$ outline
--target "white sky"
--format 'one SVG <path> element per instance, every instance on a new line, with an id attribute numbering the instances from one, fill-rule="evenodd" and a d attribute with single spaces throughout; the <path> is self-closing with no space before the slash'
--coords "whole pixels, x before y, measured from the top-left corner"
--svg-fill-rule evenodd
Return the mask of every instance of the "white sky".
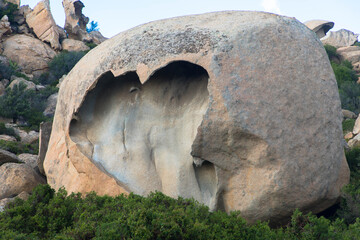
<path id="1" fill-rule="evenodd" d="M 344 28 L 352 31 L 356 33 L 360 33 L 360 0 L 180 0 L 95 0 L 82 0 L 85 6 L 83 13 L 92 20 L 98 22 L 98 26 L 102 34 L 107 37 L 112 37 L 118 33 L 141 24 L 156 20 L 172 17 L 185 15 L 227 10 L 247 10 L 266 11 L 296 18 L 303 23 L 308 20 L 317 19 L 329 20 L 335 22 L 335 27 L 331 30 L 337 30 Z M 58 25 L 64 27 L 65 16 L 62 4 L 62 0 L 50 0 L 52 13 Z M 40 0 L 21 0 L 21 5 L 28 5 L 33 8 Z"/>

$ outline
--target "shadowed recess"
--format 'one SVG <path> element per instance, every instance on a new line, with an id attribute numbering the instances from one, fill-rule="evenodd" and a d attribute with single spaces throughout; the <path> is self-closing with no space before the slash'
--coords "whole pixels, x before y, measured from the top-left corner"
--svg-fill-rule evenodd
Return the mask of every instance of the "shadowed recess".
<path id="1" fill-rule="evenodd" d="M 170 196 L 193 197 L 197 200 L 206 204 L 215 206 L 217 180 L 215 172 L 215 166 L 210 162 L 193 166 L 194 160 L 190 153 L 192 144 L 195 138 L 208 104 L 208 95 L 207 86 L 209 77 L 205 69 L 197 65 L 183 61 L 177 61 L 171 63 L 155 72 L 143 85 L 135 72 L 129 72 L 115 78 L 110 71 L 100 77 L 95 88 L 87 94 L 79 110 L 73 117 L 70 127 L 70 137 L 77 145 L 82 153 L 90 159 L 101 169 L 114 178 L 125 188 L 138 194 L 147 194 L 152 191 L 159 190 Z"/>

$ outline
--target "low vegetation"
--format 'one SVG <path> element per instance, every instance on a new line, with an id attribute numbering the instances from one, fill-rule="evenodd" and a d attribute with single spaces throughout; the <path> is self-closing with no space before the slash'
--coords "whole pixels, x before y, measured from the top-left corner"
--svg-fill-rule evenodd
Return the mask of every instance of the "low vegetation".
<path id="1" fill-rule="evenodd" d="M 7 87 L 5 95 L 0 97 L 0 116 L 7 118 L 12 118 L 14 123 L 19 119 L 27 122 L 29 128 L 34 130 L 38 130 L 39 125 L 42 121 L 46 121 L 47 119 L 43 114 L 45 107 L 46 101 L 49 96 L 58 90 L 54 87 L 49 86 L 44 89 L 40 91 L 30 90 L 26 90 L 26 86 L 24 84 L 14 85 L 13 89 Z"/>
<path id="2" fill-rule="evenodd" d="M 50 85 L 55 86 L 58 84 L 58 80 L 64 75 L 69 73 L 71 70 L 76 64 L 86 53 L 87 52 L 74 52 L 62 51 L 49 62 L 49 71 L 41 75 L 37 81 L 42 84 L 45 85 Z"/>
<path id="3" fill-rule="evenodd" d="M 0 0 L 5 6 L 5 7 L 0 9 L 0 19 L 5 15 L 7 15 L 9 19 L 9 22 L 14 22 L 14 12 L 17 11 L 18 7 L 17 5 L 6 1 L 7 0 Z"/>
<path id="4" fill-rule="evenodd" d="M 352 64 L 346 60 L 341 62 L 335 47 L 328 45 L 324 45 L 325 49 L 329 57 L 338 85 L 341 102 L 342 108 L 355 112 L 356 114 L 360 114 L 360 84 L 357 84 L 358 76 L 354 70 Z"/>
<path id="5" fill-rule="evenodd" d="M 2 149 L 13 153 L 17 155 L 19 154 L 26 153 L 38 155 L 39 144 L 37 143 L 32 144 L 28 144 L 20 142 L 14 142 L 10 141 L 0 140 L 0 149 Z"/>

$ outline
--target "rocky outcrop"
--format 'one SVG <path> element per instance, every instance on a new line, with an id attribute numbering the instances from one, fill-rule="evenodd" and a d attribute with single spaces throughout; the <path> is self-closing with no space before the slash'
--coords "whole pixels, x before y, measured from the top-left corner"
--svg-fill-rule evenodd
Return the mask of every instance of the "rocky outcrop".
<path id="1" fill-rule="evenodd" d="M 351 62 L 354 66 L 354 70 L 358 70 L 358 65 L 360 65 L 360 47 L 358 46 L 351 46 L 347 47 L 338 48 L 337 51 L 337 52 L 340 56 L 342 60 L 347 60 Z"/>
<path id="2" fill-rule="evenodd" d="M 25 131 L 16 127 L 14 129 L 17 135 L 20 136 L 21 140 L 21 142 L 28 144 L 31 144 L 37 142 L 39 138 L 39 133 L 35 131 L 32 130 L 28 132 Z"/>
<path id="3" fill-rule="evenodd" d="M 9 16 L 5 15 L 0 19 L 0 40 L 4 34 L 7 34 L 12 32 L 11 29 L 10 22 L 8 21 L 8 17 Z"/>
<path id="4" fill-rule="evenodd" d="M 101 31 L 93 31 L 89 33 L 90 37 L 92 38 L 92 42 L 98 45 L 105 41 L 106 39 L 107 41 L 107 38 L 103 36 L 100 32 Z"/>
<path id="5" fill-rule="evenodd" d="M 19 155 L 18 154 L 18 159 L 19 157 L 20 161 L 32 167 L 34 170 L 37 169 L 38 165 L 37 167 L 37 162 L 38 156 L 33 154 L 24 153 Z"/>
<path id="6" fill-rule="evenodd" d="M 51 49 L 48 45 L 37 39 L 26 35 L 14 35 L 5 40 L 3 44 L 4 49 L 3 54 L 8 58 L 17 63 L 21 70 L 28 74 L 32 74 L 37 77 L 48 69 L 48 62 L 56 55 L 55 51 Z"/>
<path id="7" fill-rule="evenodd" d="M 265 220 L 280 222 L 290 216 L 295 208 L 316 213 L 322 211 L 336 202 L 340 194 L 341 187 L 349 182 L 349 170 L 343 153 L 341 124 L 342 118 L 339 96 L 335 78 L 323 46 L 313 32 L 295 19 L 261 12 L 240 12 L 232 11 L 182 17 L 158 21 L 136 27 L 102 43 L 81 59 L 61 84 L 50 142 L 44 163 L 45 171 L 49 184 L 56 189 L 63 185 L 70 192 L 88 192 L 93 190 L 101 194 L 115 195 L 121 192 L 133 192 L 144 195 L 157 190 L 171 196 L 192 197 L 213 209 L 238 210 L 248 221 Z"/>
<path id="8" fill-rule="evenodd" d="M 9 198 L 14 197 L 23 192 L 30 193 L 33 188 L 39 184 L 44 184 L 45 180 L 38 175 L 30 166 L 26 164 L 10 163 L 6 163 L 0 166 L 0 199 Z"/>
<path id="9" fill-rule="evenodd" d="M 46 107 L 43 113 L 43 115 L 49 117 L 53 117 L 55 112 L 56 106 L 58 95 L 58 93 L 56 93 L 49 96 L 46 103 Z"/>
<path id="10" fill-rule="evenodd" d="M 13 79 L 11 83 L 10 83 L 8 87 L 12 89 L 15 87 L 13 86 L 18 86 L 22 84 L 26 86 L 25 90 L 34 90 L 36 89 L 36 85 L 33 82 L 25 80 L 26 79 L 19 77 L 17 77 Z"/>
<path id="11" fill-rule="evenodd" d="M 0 140 L 8 141 L 15 142 L 17 141 L 15 137 L 6 135 L 0 135 Z"/>
<path id="12" fill-rule="evenodd" d="M 62 47 L 64 50 L 71 51 L 86 51 L 91 49 L 83 42 L 78 40 L 70 39 L 64 39 L 62 42 Z"/>
<path id="13" fill-rule="evenodd" d="M 40 124 L 39 143 L 39 153 L 37 161 L 37 165 L 39 170 L 41 174 L 45 175 L 44 167 L 43 164 L 48 147 L 48 145 L 52 128 L 52 123 L 50 122 L 44 122 Z"/>
<path id="14" fill-rule="evenodd" d="M 328 31 L 334 27 L 334 22 L 323 20 L 311 20 L 304 23 L 308 28 L 315 32 L 319 39 L 325 36 Z"/>
<path id="15" fill-rule="evenodd" d="M 357 40 L 358 36 L 358 34 L 356 34 L 350 31 L 345 29 L 340 29 L 342 30 L 334 31 L 330 31 L 327 35 L 327 36 L 320 40 L 324 43 L 322 44 L 328 44 L 334 46 L 338 48 L 341 47 L 345 47 L 353 45 Z"/>
<path id="16" fill-rule="evenodd" d="M 91 41 L 91 37 L 89 35 L 86 30 L 86 26 L 90 19 L 82 14 L 82 9 L 85 5 L 79 0 L 63 0 L 62 2 L 65 12 L 66 19 L 65 20 L 65 25 L 64 27 L 67 33 L 69 38 L 77 40 L 89 42 Z"/>
<path id="17" fill-rule="evenodd" d="M 0 165 L 3 165 L 5 163 L 11 163 L 9 162 L 16 163 L 20 163 L 20 159 L 14 154 L 5 150 L 0 149 Z"/>
<path id="18" fill-rule="evenodd" d="M 355 119 L 357 118 L 357 116 L 354 112 L 344 109 L 342 109 L 342 113 L 344 118 Z"/>
<path id="19" fill-rule="evenodd" d="M 60 51 L 61 47 L 59 40 L 58 28 L 52 15 L 50 9 L 50 0 L 42 0 L 37 4 L 31 12 L 26 15 L 26 21 L 30 28 L 32 28 L 37 37 L 42 41 L 50 43 L 51 47 Z"/>

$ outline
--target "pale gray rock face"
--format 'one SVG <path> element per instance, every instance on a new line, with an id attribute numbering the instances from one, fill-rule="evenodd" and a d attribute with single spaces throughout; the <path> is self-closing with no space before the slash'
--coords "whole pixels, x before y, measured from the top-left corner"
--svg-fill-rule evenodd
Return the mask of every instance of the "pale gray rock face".
<path id="1" fill-rule="evenodd" d="M 84 4 L 79 0 L 63 0 L 62 2 L 65 12 L 66 17 L 64 29 L 65 29 L 67 33 L 69 38 L 77 40 L 89 42 L 91 41 L 91 37 L 89 35 L 86 30 L 86 26 L 89 21 L 89 18 L 82 14 L 82 10 L 84 6 Z"/>
<path id="2" fill-rule="evenodd" d="M 252 222 L 260 220 L 282 221 L 290 216 L 295 208 L 316 213 L 325 209 L 337 201 L 342 186 L 349 181 L 349 170 L 343 153 L 341 123 L 342 117 L 336 81 L 323 45 L 313 32 L 295 19 L 259 12 L 243 12 L 231 11 L 181 17 L 148 23 L 124 32 L 104 42 L 84 56 L 63 81 L 60 88 L 51 137 L 44 165 L 49 184 L 56 188 L 63 186 L 70 191 L 88 192 L 94 190 L 104 194 L 114 194 L 118 192 L 133 192 L 144 195 L 157 190 L 171 196 L 192 197 L 213 209 L 222 209 L 226 211 L 240 210 L 243 217 Z M 116 179 L 117 186 L 109 179 Z"/>
<path id="3" fill-rule="evenodd" d="M 356 63 L 360 62 L 360 47 L 358 46 L 348 46 L 350 47 L 345 47 L 339 48 L 338 47 L 337 52 L 343 60 L 347 60 L 351 62 L 352 64 L 356 64 Z"/>
<path id="4" fill-rule="evenodd" d="M 54 50 L 46 44 L 39 40 L 25 35 L 14 35 L 5 40 L 3 44 L 4 52 L 3 50 L 3 55 L 17 63 L 21 70 L 28 74 L 32 74 L 37 76 L 44 72 L 48 69 L 48 63 L 56 54 Z"/>
<path id="5" fill-rule="evenodd" d="M 44 122 L 40 124 L 39 141 L 39 153 L 37 161 L 37 165 L 39 170 L 41 174 L 45 175 L 43 164 L 48 147 L 48 145 L 50 137 L 52 127 L 52 123 L 50 122 Z"/>
<path id="6" fill-rule="evenodd" d="M 24 153 L 19 155 L 18 156 L 18 157 L 22 163 L 23 161 L 24 163 L 29 165 L 30 166 L 34 169 L 38 168 L 37 167 L 37 160 L 38 156 L 33 154 Z"/>
<path id="7" fill-rule="evenodd" d="M 315 32 L 319 39 L 325 36 L 328 31 L 334 27 L 334 22 L 323 20 L 311 20 L 304 23 L 308 28 Z"/>
<path id="8" fill-rule="evenodd" d="M 109 38 L 104 37 L 100 32 L 101 31 L 93 31 L 88 34 L 91 36 L 93 43 L 94 43 L 98 45 L 102 43 L 103 42 Z"/>
<path id="9" fill-rule="evenodd" d="M 78 40 L 70 39 L 64 39 L 62 42 L 62 47 L 64 50 L 71 51 L 86 51 L 90 49 L 84 42 Z"/>
<path id="10" fill-rule="evenodd" d="M 6 135 L 0 135 L 0 140 L 8 141 L 15 142 L 17 141 L 15 137 Z"/>
<path id="11" fill-rule="evenodd" d="M 11 162 L 14 163 L 20 163 L 20 159 L 14 154 L 5 150 L 1 149 L 0 150 L 0 165 L 2 165 L 2 164 Z"/>
<path id="12" fill-rule="evenodd" d="M 10 163 L 6 163 L 0 166 L 0 199 L 16 197 L 15 196 L 23 192 L 31 193 L 32 189 L 39 184 L 45 184 L 45 180 L 38 175 L 30 166 L 26 164 Z"/>
<path id="13" fill-rule="evenodd" d="M 326 36 L 320 40 L 324 43 L 322 44 L 328 44 L 334 46 L 338 48 L 341 47 L 345 47 L 353 45 L 357 40 L 359 35 L 355 33 L 345 29 L 340 29 L 340 30 L 333 32 L 335 31 L 330 31 Z"/>
<path id="14" fill-rule="evenodd" d="M 44 116 L 50 117 L 54 116 L 56 106 L 58 95 L 58 93 L 57 93 L 50 95 L 47 100 L 46 107 L 46 108 L 43 113 Z"/>

